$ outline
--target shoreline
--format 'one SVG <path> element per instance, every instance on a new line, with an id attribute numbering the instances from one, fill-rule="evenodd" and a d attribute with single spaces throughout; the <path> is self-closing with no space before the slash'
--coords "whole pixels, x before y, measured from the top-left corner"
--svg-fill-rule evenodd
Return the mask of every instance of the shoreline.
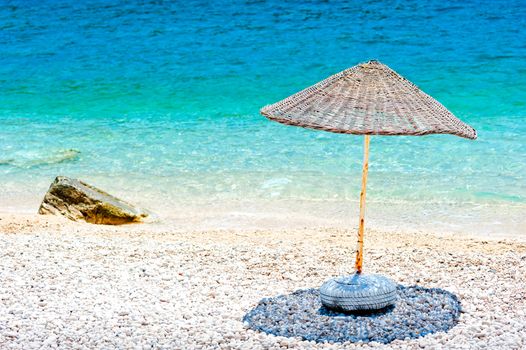
<path id="1" fill-rule="evenodd" d="M 136 195 L 128 196 L 116 192 L 116 196 L 151 212 L 157 217 L 158 223 L 189 230 L 241 229 L 246 230 L 269 229 L 294 229 L 308 227 L 336 227 L 352 231 L 357 229 L 358 219 L 358 202 L 355 198 L 340 200 L 317 200 L 253 199 L 220 201 L 213 199 L 208 201 L 194 202 L 170 201 L 162 199 L 140 198 Z M 523 204 L 509 205 L 466 203 L 386 202 L 368 200 L 365 216 L 365 227 L 383 231 L 432 232 L 443 234 L 451 233 L 474 236 L 486 239 L 508 239 L 526 240 L 526 218 L 523 214 L 526 208 Z M 42 200 L 43 197 L 20 198 L 16 201 L 0 200 L 0 215 L 35 215 Z"/>

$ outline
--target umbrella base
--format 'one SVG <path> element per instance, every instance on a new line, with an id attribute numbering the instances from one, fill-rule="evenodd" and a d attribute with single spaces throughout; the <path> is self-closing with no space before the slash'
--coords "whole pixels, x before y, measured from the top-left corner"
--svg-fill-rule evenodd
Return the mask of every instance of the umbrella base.
<path id="1" fill-rule="evenodd" d="M 357 311 L 371 311 L 385 308 L 395 303 L 396 299 L 396 284 L 388 278 L 380 275 L 371 275 L 356 274 L 348 276 L 342 276 L 328 280 L 320 288 L 320 296 L 322 304 L 326 307 L 331 309 L 348 312 Z"/>

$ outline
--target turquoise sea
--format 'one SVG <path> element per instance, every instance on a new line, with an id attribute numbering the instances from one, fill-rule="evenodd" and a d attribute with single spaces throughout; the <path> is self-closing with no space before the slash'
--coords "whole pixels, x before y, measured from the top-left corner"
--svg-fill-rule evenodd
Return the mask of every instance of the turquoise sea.
<path id="1" fill-rule="evenodd" d="M 79 178 L 168 216 L 191 206 L 192 210 L 234 208 L 237 212 L 257 207 L 256 211 L 306 208 L 301 215 L 328 217 L 353 217 L 360 186 L 363 138 L 285 126 L 267 120 L 258 114 L 260 107 L 277 101 L 341 70 L 370 59 L 378 59 L 411 80 L 479 132 L 476 141 L 441 135 L 418 137 L 372 137 L 367 200 L 372 223 L 398 225 L 427 222 L 431 227 L 472 228 L 487 232 L 526 233 L 526 4 L 525 0 L 498 1 L 244 1 L 63 1 L 1 0 L 0 13 L 0 211 L 35 212 L 46 189 L 57 174 Z"/>

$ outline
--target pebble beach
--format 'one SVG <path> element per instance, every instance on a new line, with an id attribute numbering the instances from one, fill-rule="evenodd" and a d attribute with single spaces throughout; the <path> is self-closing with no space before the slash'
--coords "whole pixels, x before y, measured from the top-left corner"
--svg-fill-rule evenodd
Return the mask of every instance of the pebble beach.
<path id="1" fill-rule="evenodd" d="M 170 349 L 345 349 L 366 348 L 391 349 L 523 349 L 526 345 L 526 242 L 517 238 L 489 239 L 465 235 L 424 232 L 384 232 L 367 230 L 364 271 L 388 276 L 401 285 L 442 289 L 457 296 L 462 306 L 458 323 L 447 332 L 437 332 L 415 339 L 395 340 L 387 344 L 376 342 L 317 342 L 271 335 L 250 329 L 243 319 L 262 299 L 291 294 L 299 290 L 319 287 L 327 278 L 352 271 L 354 231 L 328 227 L 245 230 L 194 230 L 163 222 L 115 227 L 71 222 L 60 217 L 0 213 L 0 349 L 90 349 L 97 348 Z"/>

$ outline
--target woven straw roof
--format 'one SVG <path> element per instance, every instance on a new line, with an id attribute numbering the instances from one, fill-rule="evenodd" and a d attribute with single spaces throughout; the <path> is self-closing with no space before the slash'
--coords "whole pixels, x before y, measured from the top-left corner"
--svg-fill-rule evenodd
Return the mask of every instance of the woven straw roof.
<path id="1" fill-rule="evenodd" d="M 406 135 L 451 134 L 475 140 L 477 135 L 474 129 L 457 118 L 440 103 L 385 65 L 377 61 L 370 61 L 352 67 L 334 75 L 281 101 L 261 109 L 261 114 L 272 120 L 285 124 L 323 130 L 337 133 L 381 135 Z"/>

